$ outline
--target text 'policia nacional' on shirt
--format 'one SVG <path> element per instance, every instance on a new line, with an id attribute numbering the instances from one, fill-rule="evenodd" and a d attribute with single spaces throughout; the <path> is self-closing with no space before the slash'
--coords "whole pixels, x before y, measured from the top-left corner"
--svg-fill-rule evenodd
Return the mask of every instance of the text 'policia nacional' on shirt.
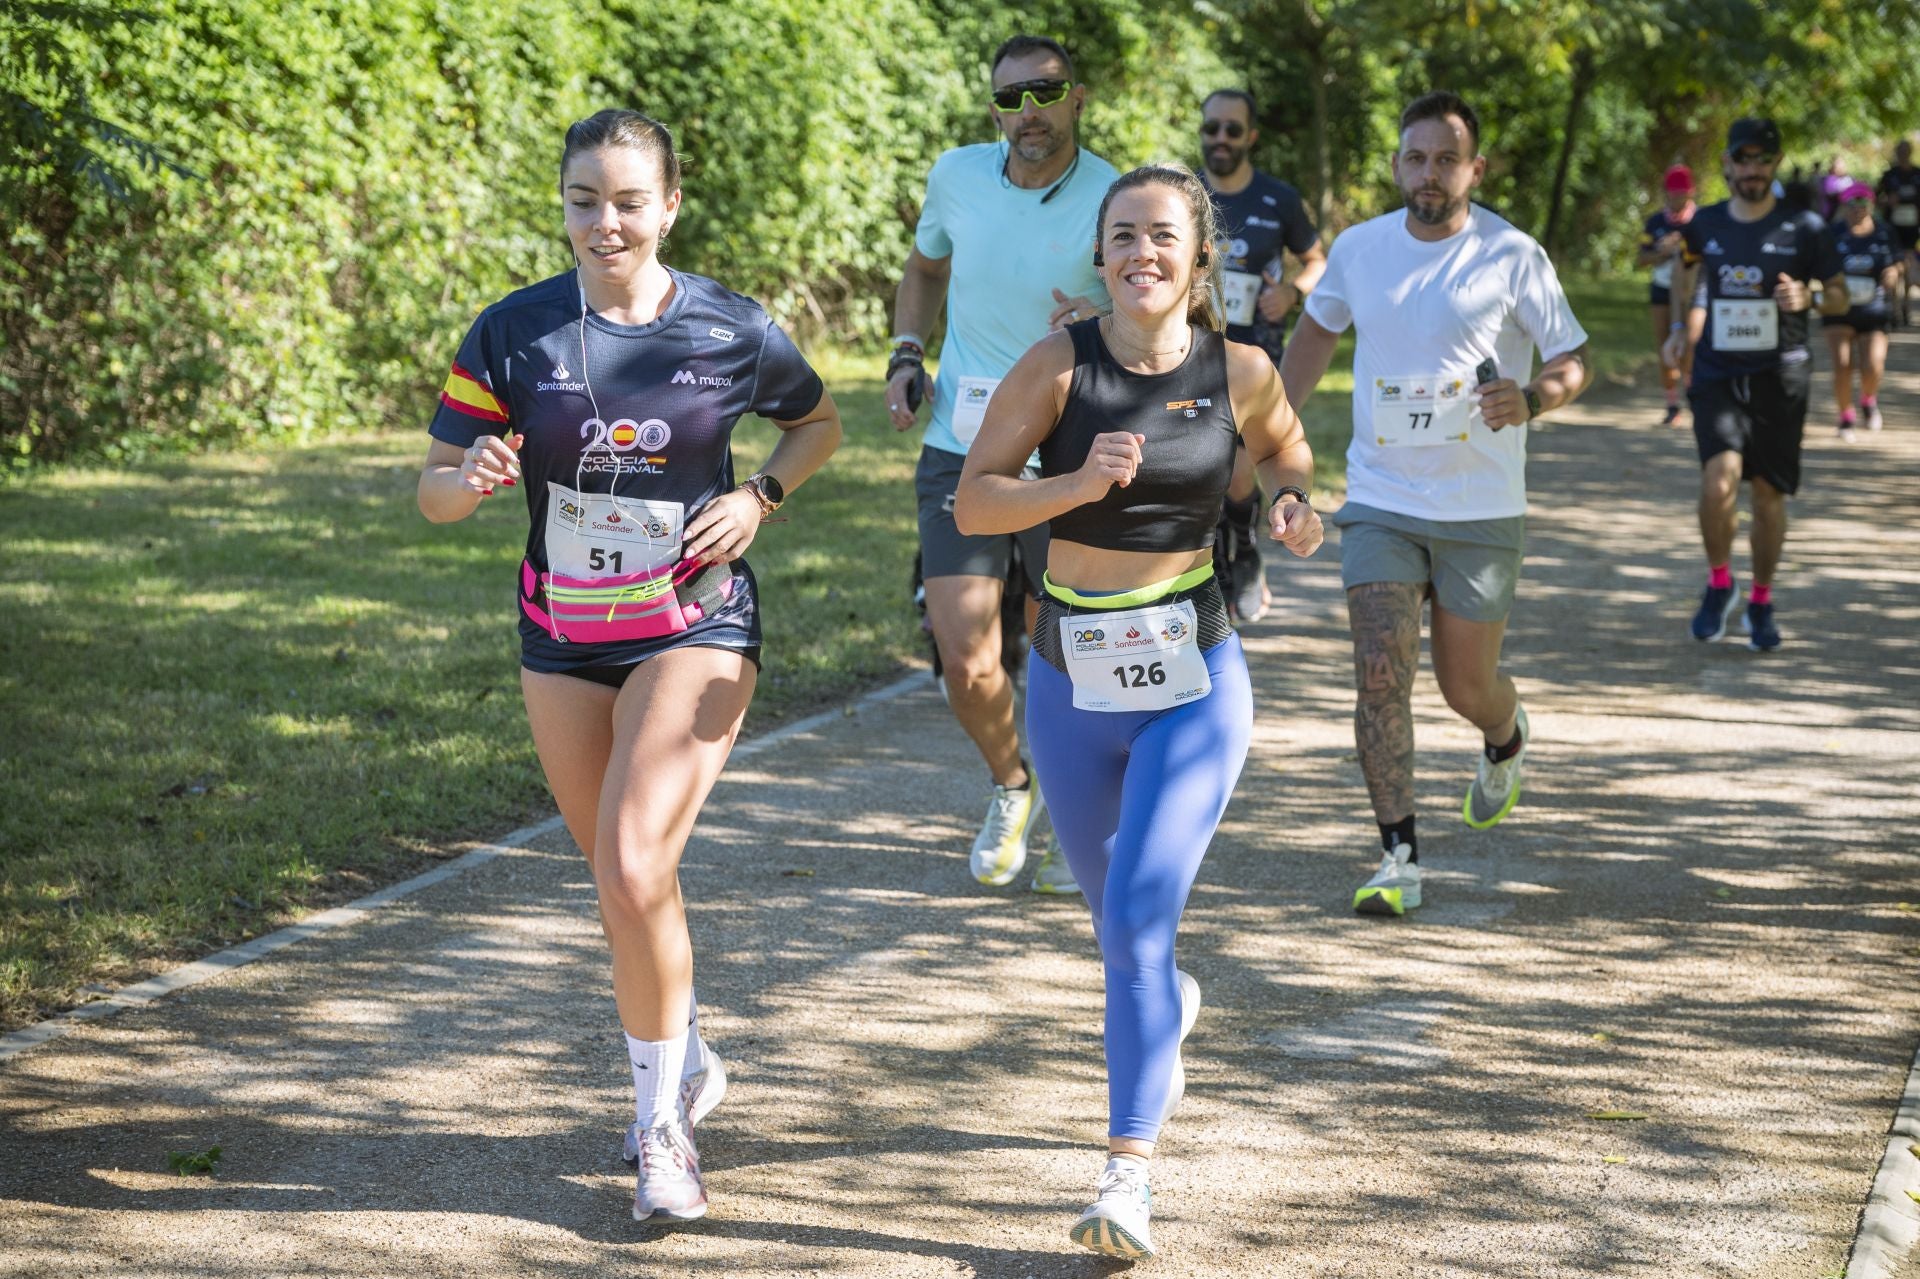
<path id="1" fill-rule="evenodd" d="M 591 509 L 616 495 L 634 528 L 628 572 L 646 555 L 670 563 L 681 555 L 685 523 L 711 499 L 735 487 L 730 437 L 735 421 L 747 411 L 783 421 L 802 418 L 820 402 L 824 385 L 791 341 L 757 303 L 708 279 L 669 269 L 675 290 L 662 315 L 646 325 L 621 325 L 584 310 L 573 270 L 520 290 L 484 309 L 463 340 L 429 431 L 434 438 L 466 448 L 483 435 L 525 435 L 519 457 L 530 522 L 525 559 L 535 574 L 598 570 L 598 565 L 568 566 L 567 528 L 581 525 L 581 517 L 561 518 L 555 501 Z M 585 650 L 615 646 L 562 643 L 521 614 L 523 660 L 530 669 L 552 671 L 608 660 Z M 696 625 L 738 632 L 741 645 L 759 643 L 757 608 L 750 583 L 723 609 Z M 632 642 L 639 656 L 676 640 Z"/>
<path id="2" fill-rule="evenodd" d="M 1840 272 L 1839 260 L 1821 219 L 1810 211 L 1791 212 L 1777 203 L 1766 215 L 1749 223 L 1734 219 L 1729 201 L 1701 208 L 1682 230 L 1686 243 L 1685 262 L 1700 267 L 1693 304 L 1707 310 L 1705 327 L 1694 354 L 1693 379 L 1715 380 L 1766 371 L 1808 359 L 1809 310 L 1782 314 L 1772 296 L 1781 275 L 1804 282 L 1829 279 Z"/>
<path id="3" fill-rule="evenodd" d="M 1436 521 L 1495 520 L 1525 514 L 1526 425 L 1492 431 L 1470 399 L 1478 365 L 1491 357 L 1499 376 L 1524 383 L 1532 376 L 1535 348 L 1546 361 L 1582 346 L 1588 337 L 1570 309 L 1551 262 L 1537 242 L 1489 210 L 1473 204 L 1466 227 L 1441 241 L 1422 241 L 1408 232 L 1404 209 L 1355 225 L 1334 239 L 1327 270 L 1306 303 L 1306 314 L 1330 332 L 1356 328 L 1352 439 L 1348 453 L 1348 500 L 1384 511 Z"/>
<path id="4" fill-rule="evenodd" d="M 983 143 L 949 149 L 932 166 L 914 244 L 928 259 L 952 258 L 947 297 L 947 331 L 939 356 L 932 411 L 922 443 L 929 447 L 964 455 L 979 427 L 991 390 L 1029 348 L 1047 334 L 1056 288 L 1104 307 L 1109 297 L 1092 262 L 1100 202 L 1118 175 L 1113 166 L 1081 147 L 1072 174 L 1049 201 L 1042 202 L 1050 188 L 1026 189 L 1014 185 L 1003 175 L 1008 152 L 1004 143 Z"/>

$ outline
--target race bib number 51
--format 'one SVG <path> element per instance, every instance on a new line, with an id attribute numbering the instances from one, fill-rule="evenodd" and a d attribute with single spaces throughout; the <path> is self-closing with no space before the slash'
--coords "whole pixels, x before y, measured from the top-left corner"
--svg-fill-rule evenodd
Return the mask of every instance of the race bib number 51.
<path id="1" fill-rule="evenodd" d="M 1372 391 L 1372 421 L 1377 444 L 1383 447 L 1438 447 L 1463 443 L 1469 439 L 1473 408 L 1465 378 L 1438 373 L 1376 378 Z"/>

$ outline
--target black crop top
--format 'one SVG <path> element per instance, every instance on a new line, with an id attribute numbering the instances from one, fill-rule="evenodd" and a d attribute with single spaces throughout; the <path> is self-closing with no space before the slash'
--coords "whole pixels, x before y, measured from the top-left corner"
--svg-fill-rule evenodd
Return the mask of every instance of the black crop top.
<path id="1" fill-rule="evenodd" d="M 1220 333 L 1194 325 L 1189 353 L 1178 368 L 1162 374 L 1140 374 L 1125 369 L 1109 354 L 1094 318 L 1069 325 L 1075 362 L 1066 405 L 1051 435 L 1038 448 L 1043 476 L 1071 474 L 1083 465 L 1096 435 L 1125 429 L 1145 437 L 1140 467 L 1129 487 L 1112 486 L 1102 498 L 1052 518 L 1049 536 L 1102 549 L 1150 552 L 1188 551 L 1211 547 L 1234 465 L 1237 429 L 1230 402 L 1225 340 Z"/>

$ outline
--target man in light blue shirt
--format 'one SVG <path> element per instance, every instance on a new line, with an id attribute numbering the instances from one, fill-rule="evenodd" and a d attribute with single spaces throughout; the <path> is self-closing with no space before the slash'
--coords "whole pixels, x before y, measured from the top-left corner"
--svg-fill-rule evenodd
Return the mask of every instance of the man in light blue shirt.
<path id="1" fill-rule="evenodd" d="M 1064 48 L 1050 38 L 1020 35 L 1004 42 L 992 57 L 990 111 L 1003 139 L 949 149 L 934 164 L 910 256 L 896 295 L 894 351 L 889 364 L 888 405 L 896 430 L 912 426 L 920 397 L 928 390 L 924 340 L 946 302 L 947 328 L 916 478 L 925 601 L 951 707 L 990 769 L 994 786 L 987 817 L 972 849 L 971 870 L 982 883 L 1004 886 L 1020 872 L 1043 803 L 1021 753 L 1013 713 L 1013 686 L 1001 662 L 1000 612 L 1015 536 L 963 536 L 954 525 L 951 507 L 960 472 L 994 388 L 1021 355 L 1050 331 L 1107 307 L 1108 299 L 1092 261 L 1099 204 L 1118 173 L 1110 164 L 1078 147 L 1075 129 L 1087 95 Z M 1064 859 L 1047 850 L 1032 882 L 1036 892 L 1078 892 Z M 1046 532 L 1042 527 L 1017 536 L 1030 591 L 1037 589 L 1045 564 Z"/>

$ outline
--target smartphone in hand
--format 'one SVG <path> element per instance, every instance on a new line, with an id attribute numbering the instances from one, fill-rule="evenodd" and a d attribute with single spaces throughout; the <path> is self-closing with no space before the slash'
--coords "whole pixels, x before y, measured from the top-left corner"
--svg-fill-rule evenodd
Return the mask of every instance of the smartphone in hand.
<path id="1" fill-rule="evenodd" d="M 1498 372 L 1495 362 L 1489 358 L 1480 362 L 1475 371 L 1476 381 L 1476 386 L 1484 386 L 1498 379 Z"/>

